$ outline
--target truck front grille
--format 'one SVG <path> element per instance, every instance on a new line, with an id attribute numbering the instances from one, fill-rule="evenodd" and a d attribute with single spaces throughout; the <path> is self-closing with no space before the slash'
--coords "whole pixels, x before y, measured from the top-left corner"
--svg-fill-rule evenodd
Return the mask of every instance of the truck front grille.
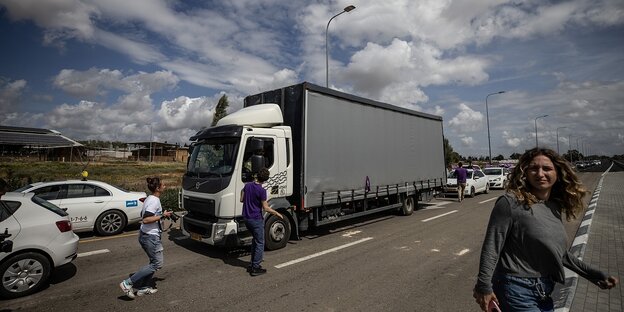
<path id="1" fill-rule="evenodd" d="M 184 205 L 184 209 L 192 213 L 197 216 L 209 219 L 210 218 L 215 218 L 215 201 L 211 199 L 206 199 L 187 197 L 185 196 L 183 199 Z"/>

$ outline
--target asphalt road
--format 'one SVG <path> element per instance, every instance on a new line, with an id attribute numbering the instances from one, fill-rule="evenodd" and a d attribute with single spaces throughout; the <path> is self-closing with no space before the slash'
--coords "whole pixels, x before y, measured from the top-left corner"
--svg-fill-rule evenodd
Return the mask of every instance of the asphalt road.
<path id="1" fill-rule="evenodd" d="M 269 271 L 265 276 L 251 277 L 244 271 L 250 258 L 246 250 L 224 250 L 186 239 L 174 228 L 164 234 L 165 267 L 155 275 L 159 293 L 130 300 L 119 289 L 118 283 L 148 261 L 138 243 L 136 228 L 114 237 L 100 237 L 82 235 L 79 247 L 80 258 L 54 273 L 50 287 L 25 298 L 0 301 L 0 311 L 285 311 L 480 311 L 471 295 L 477 272 L 480 249 L 488 219 L 495 200 L 503 191 L 493 190 L 488 194 L 482 194 L 459 203 L 454 199 L 435 199 L 407 217 L 386 213 L 371 216 L 310 233 L 299 241 L 293 241 L 284 249 L 266 253 L 264 265 Z M 600 173 L 587 172 L 579 175 L 591 192 L 600 178 Z M 572 238 L 578 225 L 577 221 L 566 225 Z"/>

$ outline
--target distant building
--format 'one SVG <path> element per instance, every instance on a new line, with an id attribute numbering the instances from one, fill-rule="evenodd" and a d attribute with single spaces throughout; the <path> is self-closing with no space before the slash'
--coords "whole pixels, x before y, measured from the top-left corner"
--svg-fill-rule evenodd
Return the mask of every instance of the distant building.
<path id="1" fill-rule="evenodd" d="M 15 157 L 34 158 L 38 160 L 63 161 L 77 161 L 85 157 L 85 147 L 81 144 L 63 135 L 59 131 L 45 129 L 7 126 L 0 126 L 0 157 Z"/>
<path id="2" fill-rule="evenodd" d="M 127 143 L 131 146 L 132 156 L 128 156 L 133 160 L 142 161 L 165 161 L 186 162 L 188 158 L 188 147 L 183 147 L 175 144 L 156 142 L 136 142 L 132 143 Z"/>

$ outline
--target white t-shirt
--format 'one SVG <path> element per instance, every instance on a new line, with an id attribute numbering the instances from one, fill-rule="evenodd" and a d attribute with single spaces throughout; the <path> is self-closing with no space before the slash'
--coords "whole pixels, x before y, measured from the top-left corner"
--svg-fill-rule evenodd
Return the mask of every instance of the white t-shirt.
<path id="1" fill-rule="evenodd" d="M 145 212 L 149 212 L 154 215 L 162 215 L 162 208 L 161 203 L 159 197 L 154 196 L 150 195 L 145 199 L 143 209 L 142 216 L 145 215 Z M 144 233 L 154 235 L 159 235 L 161 231 L 160 225 L 160 221 L 147 224 L 141 224 L 141 231 Z"/>

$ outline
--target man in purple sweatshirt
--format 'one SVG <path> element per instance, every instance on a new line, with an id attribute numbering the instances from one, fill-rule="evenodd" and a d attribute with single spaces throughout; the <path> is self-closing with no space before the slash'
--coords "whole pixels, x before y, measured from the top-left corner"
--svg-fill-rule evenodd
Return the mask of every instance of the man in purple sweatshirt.
<path id="1" fill-rule="evenodd" d="M 455 168 L 458 186 L 458 201 L 461 202 L 464 198 L 464 192 L 466 187 L 467 175 L 468 174 L 467 169 L 464 168 L 462 162 L 458 162 L 458 167 L 456 170 Z"/>

